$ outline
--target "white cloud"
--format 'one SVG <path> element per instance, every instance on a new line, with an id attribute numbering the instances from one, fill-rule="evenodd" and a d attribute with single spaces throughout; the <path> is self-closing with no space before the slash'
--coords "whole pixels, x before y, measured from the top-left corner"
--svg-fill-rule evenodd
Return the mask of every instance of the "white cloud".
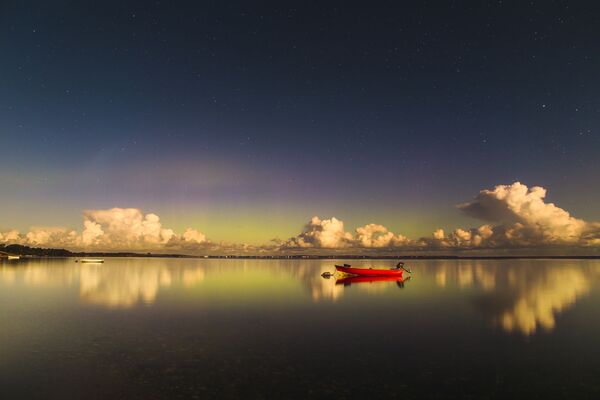
<path id="1" fill-rule="evenodd" d="M 476 198 L 471 202 L 459 205 L 459 208 L 469 216 L 501 223 L 493 229 L 494 234 L 489 236 L 490 240 L 495 240 L 497 245 L 503 244 L 524 245 L 581 244 L 582 235 L 590 228 L 590 224 L 572 216 L 566 211 L 551 203 L 544 202 L 547 190 L 536 185 L 530 189 L 518 181 L 510 185 L 498 185 L 492 190 L 482 190 Z"/>
<path id="2" fill-rule="evenodd" d="M 436 229 L 430 237 L 411 239 L 391 231 L 383 225 L 372 223 L 356 228 L 354 232 L 346 231 L 344 222 L 336 218 L 322 219 L 317 216 L 313 217 L 299 234 L 283 241 L 275 241 L 273 245 L 254 246 L 241 243 L 211 242 L 202 232 L 189 227 L 181 235 L 163 226 L 158 215 L 151 213 L 145 214 L 137 208 L 118 208 L 84 211 L 83 229 L 81 233 L 61 227 L 34 228 L 24 235 L 16 231 L 0 232 L 0 244 L 14 243 L 46 247 L 64 247 L 72 250 L 182 252 L 193 254 L 225 254 L 327 251 L 338 250 L 364 252 L 407 250 L 432 251 L 440 250 L 491 249 L 561 247 L 600 247 L 600 223 L 585 221 L 572 216 L 565 210 L 552 203 L 545 202 L 546 189 L 536 186 L 530 188 L 518 182 L 508 185 L 498 185 L 493 189 L 480 191 L 473 201 L 459 205 L 459 209 L 468 215 L 488 222 L 476 228 L 457 228 L 447 234 L 443 229 Z"/>
<path id="3" fill-rule="evenodd" d="M 352 233 L 345 231 L 344 222 L 334 217 L 330 219 L 322 220 L 315 215 L 305 227 L 303 231 L 298 235 L 278 244 L 280 250 L 313 248 L 314 249 L 327 249 L 388 248 L 401 247 L 410 244 L 410 240 L 402 235 L 397 235 L 390 231 L 384 226 L 377 224 L 370 224 L 357 228 L 354 235 Z"/>
<path id="4" fill-rule="evenodd" d="M 323 248 L 334 249 L 343 248 L 349 246 L 352 239 L 352 235 L 344 230 L 344 223 L 334 217 L 326 220 L 322 220 L 315 215 L 305 227 L 303 231 L 297 236 L 291 238 L 282 245 L 286 248 Z"/>
<path id="5" fill-rule="evenodd" d="M 72 246 L 77 243 L 79 239 L 76 231 L 60 227 L 34 227 L 25 235 L 26 243 L 35 246 L 45 246 L 49 245 L 58 246 Z"/>
<path id="6" fill-rule="evenodd" d="M 475 228 L 457 228 L 447 235 L 443 229 L 436 229 L 431 236 L 412 240 L 388 230 L 384 225 L 370 224 L 357 228 L 355 235 L 345 231 L 343 221 L 333 218 L 329 220 L 322 220 L 318 217 L 314 217 L 299 235 L 291 238 L 280 245 L 281 249 L 306 248 L 339 249 L 377 249 L 432 250 L 491 249 L 520 247 L 583 246 L 600 246 L 600 223 L 591 223 L 574 217 L 568 212 L 552 203 L 545 203 L 546 189 L 536 186 L 529 189 L 526 185 L 516 182 L 510 185 L 499 185 L 491 190 L 482 190 L 473 201 L 459 205 L 459 209 L 469 216 L 491 222 Z"/>
<path id="7" fill-rule="evenodd" d="M 182 237 L 184 241 L 192 243 L 198 243 L 198 244 L 206 242 L 206 236 L 197 230 L 196 229 L 188 228 L 184 233 Z"/>
<path id="8" fill-rule="evenodd" d="M 430 248 L 434 249 L 441 248 L 473 248 L 482 247 L 493 234 L 493 228 L 489 225 L 483 225 L 478 228 L 462 229 L 464 228 L 457 228 L 447 236 L 442 228 L 434 231 L 431 238 L 420 238 L 417 242 L 419 247 L 424 248 Z"/>
<path id="9" fill-rule="evenodd" d="M 11 231 L 4 232 L 0 232 L 0 243 L 15 243 L 19 241 L 20 239 L 20 235 L 18 231 L 16 230 L 9 230 Z"/>
<path id="10" fill-rule="evenodd" d="M 385 227 L 377 224 L 369 224 L 356 229 L 356 237 L 353 244 L 368 248 L 400 247 L 409 244 L 409 240 L 404 235 L 396 235 Z"/>
<path id="11" fill-rule="evenodd" d="M 445 233 L 443 229 L 439 228 L 440 229 L 436 229 L 433 233 L 433 238 L 439 240 L 443 240 L 445 237 Z"/>
<path id="12" fill-rule="evenodd" d="M 15 243 L 32 246 L 51 247 L 62 247 L 74 250 L 112 251 L 159 251 L 168 249 L 173 250 L 185 247 L 180 245 L 186 243 L 185 250 L 199 250 L 201 246 L 210 244 L 205 235 L 195 229 L 188 228 L 182 236 L 177 235 L 172 229 L 164 228 L 158 215 L 152 213 L 144 214 L 141 210 L 133 208 L 113 208 L 104 210 L 86 210 L 83 214 L 83 229 L 81 233 L 62 227 L 35 227 L 25 234 L 21 234 L 17 231 L 11 231 L 0 234 L 0 243 L 9 244 Z"/>
<path id="13" fill-rule="evenodd" d="M 83 245 L 112 248 L 135 249 L 164 245 L 176 235 L 172 230 L 163 228 L 159 217 L 155 214 L 151 213 L 144 215 L 139 209 L 131 208 L 114 208 L 106 210 L 84 210 L 84 230 L 82 234 Z"/>

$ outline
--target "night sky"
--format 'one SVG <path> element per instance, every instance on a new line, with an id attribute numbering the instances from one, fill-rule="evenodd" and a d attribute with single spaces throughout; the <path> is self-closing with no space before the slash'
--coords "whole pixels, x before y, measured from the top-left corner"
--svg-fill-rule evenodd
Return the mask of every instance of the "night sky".
<path id="1" fill-rule="evenodd" d="M 548 189 L 548 199 L 580 219 L 600 220 L 600 3 L 543 1 L 407 2 L 300 2 L 2 1 L 0 11 L 0 228 L 26 230 L 33 226 L 66 226 L 80 229 L 82 210 L 131 207 L 158 214 L 164 225 L 179 231 L 192 226 L 213 239 L 257 243 L 294 236 L 313 215 L 343 219 L 348 229 L 374 222 L 409 236 L 427 235 L 437 227 L 476 226 L 474 219 L 458 211 L 455 205 L 472 199 L 482 189 L 518 181 Z"/>

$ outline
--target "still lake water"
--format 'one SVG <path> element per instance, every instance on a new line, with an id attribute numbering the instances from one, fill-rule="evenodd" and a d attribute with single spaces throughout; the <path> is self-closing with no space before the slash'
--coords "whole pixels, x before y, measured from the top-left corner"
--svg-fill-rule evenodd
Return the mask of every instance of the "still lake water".
<path id="1" fill-rule="evenodd" d="M 345 285 L 321 278 L 321 272 L 334 270 L 332 260 L 223 260 L 106 258 L 106 264 L 79 264 L 70 259 L 0 261 L 0 388 L 3 399 L 63 399 L 258 398 L 510 398 L 600 398 L 600 260 L 555 260 L 415 261 L 408 263 L 413 270 L 412 278 L 404 282 L 357 282 Z M 351 261 L 353 265 L 392 266 L 394 261 Z"/>

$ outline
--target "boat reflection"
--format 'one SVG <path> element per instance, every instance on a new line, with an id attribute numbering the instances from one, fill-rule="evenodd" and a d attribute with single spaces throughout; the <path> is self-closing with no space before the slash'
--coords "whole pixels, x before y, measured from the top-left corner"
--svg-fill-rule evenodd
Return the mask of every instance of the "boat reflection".
<path id="1" fill-rule="evenodd" d="M 396 285 L 400 288 L 404 288 L 404 283 L 411 279 L 410 277 L 404 278 L 400 278 L 396 276 L 383 276 L 377 277 L 355 276 L 344 276 L 336 279 L 335 284 L 337 285 L 350 286 L 353 284 L 362 284 L 367 283 L 369 284 L 385 282 L 396 282 Z"/>

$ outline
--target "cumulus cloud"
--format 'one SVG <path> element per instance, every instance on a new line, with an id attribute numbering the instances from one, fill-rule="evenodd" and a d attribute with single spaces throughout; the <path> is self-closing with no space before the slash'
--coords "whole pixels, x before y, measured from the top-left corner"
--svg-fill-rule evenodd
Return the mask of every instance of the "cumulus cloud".
<path id="1" fill-rule="evenodd" d="M 16 230 L 11 230 L 4 233 L 0 232 L 0 244 L 17 244 L 41 247 L 48 246 L 58 246 L 67 247 L 75 245 L 79 243 L 79 238 L 76 231 L 61 227 L 32 227 L 27 233 L 23 234 Z"/>
<path id="2" fill-rule="evenodd" d="M 155 214 L 151 213 L 144 215 L 139 209 L 131 208 L 114 208 L 106 210 L 84 210 L 84 229 L 82 233 L 82 244 L 86 246 L 111 247 L 119 246 L 123 248 L 140 248 L 164 245 L 176 235 L 173 230 L 163 228 L 159 217 Z"/>
<path id="3" fill-rule="evenodd" d="M 389 231 L 384 225 L 370 224 L 357 228 L 354 234 L 345 231 L 343 222 L 335 218 L 323 220 L 315 216 L 300 234 L 280 244 L 283 249 L 313 248 L 334 249 L 448 250 L 479 249 L 493 249 L 523 247 L 557 247 L 561 246 L 582 247 L 600 246 L 600 223 L 588 222 L 574 217 L 568 212 L 552 203 L 545 202 L 546 189 L 536 186 L 529 188 L 518 181 L 510 185 L 499 185 L 491 190 L 482 190 L 472 201 L 457 206 L 466 215 L 488 222 L 478 227 L 468 228 L 457 228 L 447 234 L 442 228 L 437 229 L 428 237 L 413 239 Z"/>
<path id="4" fill-rule="evenodd" d="M 489 235 L 492 240 L 506 241 L 511 244 L 527 245 L 544 244 L 575 244 L 581 242 L 583 234 L 593 226 L 580 219 L 574 217 L 568 212 L 551 203 L 544 202 L 547 191 L 543 187 L 535 186 L 529 189 L 526 185 L 516 182 L 511 185 L 498 185 L 492 190 L 482 190 L 476 198 L 471 202 L 458 206 L 467 215 L 493 222 L 502 223 L 493 230 L 496 235 Z"/>
<path id="5" fill-rule="evenodd" d="M 440 228 L 435 230 L 430 236 L 412 239 L 391 231 L 383 225 L 372 223 L 347 231 L 343 221 L 336 218 L 324 219 L 314 216 L 305 226 L 300 233 L 286 240 L 276 240 L 274 244 L 258 246 L 226 242 L 214 243 L 197 229 L 188 228 L 181 234 L 163 226 L 159 216 L 153 213 L 144 214 L 141 210 L 134 208 L 115 208 L 103 210 L 86 210 L 83 214 L 83 228 L 81 233 L 65 228 L 34 228 L 24 235 L 16 231 L 0 232 L 0 243 L 15 243 L 46 247 L 63 247 L 71 249 L 122 251 L 152 251 L 224 254 L 339 251 L 354 252 L 379 252 L 405 250 L 416 251 L 452 251 L 456 250 L 566 247 L 577 248 L 600 248 L 600 222 L 588 222 L 573 216 L 564 209 L 545 201 L 547 190 L 536 185 L 530 188 L 519 182 L 508 185 L 499 185 L 491 189 L 482 190 L 472 201 L 459 205 L 458 209 L 466 215 L 483 220 L 483 224 L 477 227 L 455 229 L 447 232 Z"/>
<path id="6" fill-rule="evenodd" d="M 26 243 L 36 246 L 56 245 L 65 246 L 69 246 L 78 241 L 78 235 L 76 231 L 60 227 L 33 227 L 25 236 Z"/>
<path id="7" fill-rule="evenodd" d="M 457 228 L 448 235 L 447 236 L 443 229 L 436 229 L 430 238 L 420 238 L 416 243 L 419 248 L 430 248 L 434 249 L 439 248 L 473 248 L 482 247 L 486 242 L 494 233 L 492 226 L 487 224 L 476 228 L 465 229 L 461 228 Z"/>
<path id="8" fill-rule="evenodd" d="M 77 250 L 81 249 L 103 251 L 134 251 L 149 250 L 156 251 L 182 248 L 184 243 L 187 250 L 201 250 L 202 246 L 211 245 L 205 235 L 193 228 L 188 228 L 182 235 L 178 235 L 171 229 L 163 227 L 158 215 L 152 213 L 144 214 L 141 210 L 133 208 L 113 208 L 104 210 L 86 210 L 83 214 L 83 229 L 80 234 L 76 231 L 61 227 L 35 227 L 25 234 L 21 234 L 14 230 L 0 234 L 0 243 L 9 244 L 14 243 L 32 246 L 51 247 L 63 247 Z"/>
<path id="9" fill-rule="evenodd" d="M 182 237 L 185 242 L 193 243 L 197 243 L 198 244 L 206 242 L 206 236 L 197 230 L 196 229 L 188 228 L 184 233 Z"/>
<path id="10" fill-rule="evenodd" d="M 17 243 L 20 239 L 20 235 L 18 231 L 16 230 L 9 230 L 11 231 L 4 232 L 0 232 L 0 243 Z"/>
<path id="11" fill-rule="evenodd" d="M 377 224 L 370 224 L 357 228 L 354 234 L 345 230 L 344 226 L 344 222 L 334 217 L 330 219 L 321 220 L 318 216 L 314 216 L 299 235 L 277 244 L 279 249 L 305 249 L 309 248 L 318 249 L 344 249 L 367 248 L 386 248 L 401 247 L 410 243 L 409 239 L 402 235 L 397 235 L 390 231 L 384 226 Z"/>
<path id="12" fill-rule="evenodd" d="M 354 242 L 356 244 L 366 248 L 375 248 L 398 247 L 404 246 L 410 243 L 409 239 L 402 235 L 397 235 L 390 231 L 384 226 L 376 224 L 369 224 L 356 229 L 356 236 Z"/>
<path id="13" fill-rule="evenodd" d="M 347 247 L 350 245 L 353 238 L 351 234 L 345 231 L 343 222 L 334 217 L 330 219 L 322 220 L 315 215 L 300 234 L 290 239 L 282 245 L 283 247 L 294 248 L 317 248 L 334 249 Z"/>
<path id="14" fill-rule="evenodd" d="M 600 223 L 590 223 L 587 228 L 583 234 L 582 237 L 583 242 L 589 246 L 600 246 Z"/>

